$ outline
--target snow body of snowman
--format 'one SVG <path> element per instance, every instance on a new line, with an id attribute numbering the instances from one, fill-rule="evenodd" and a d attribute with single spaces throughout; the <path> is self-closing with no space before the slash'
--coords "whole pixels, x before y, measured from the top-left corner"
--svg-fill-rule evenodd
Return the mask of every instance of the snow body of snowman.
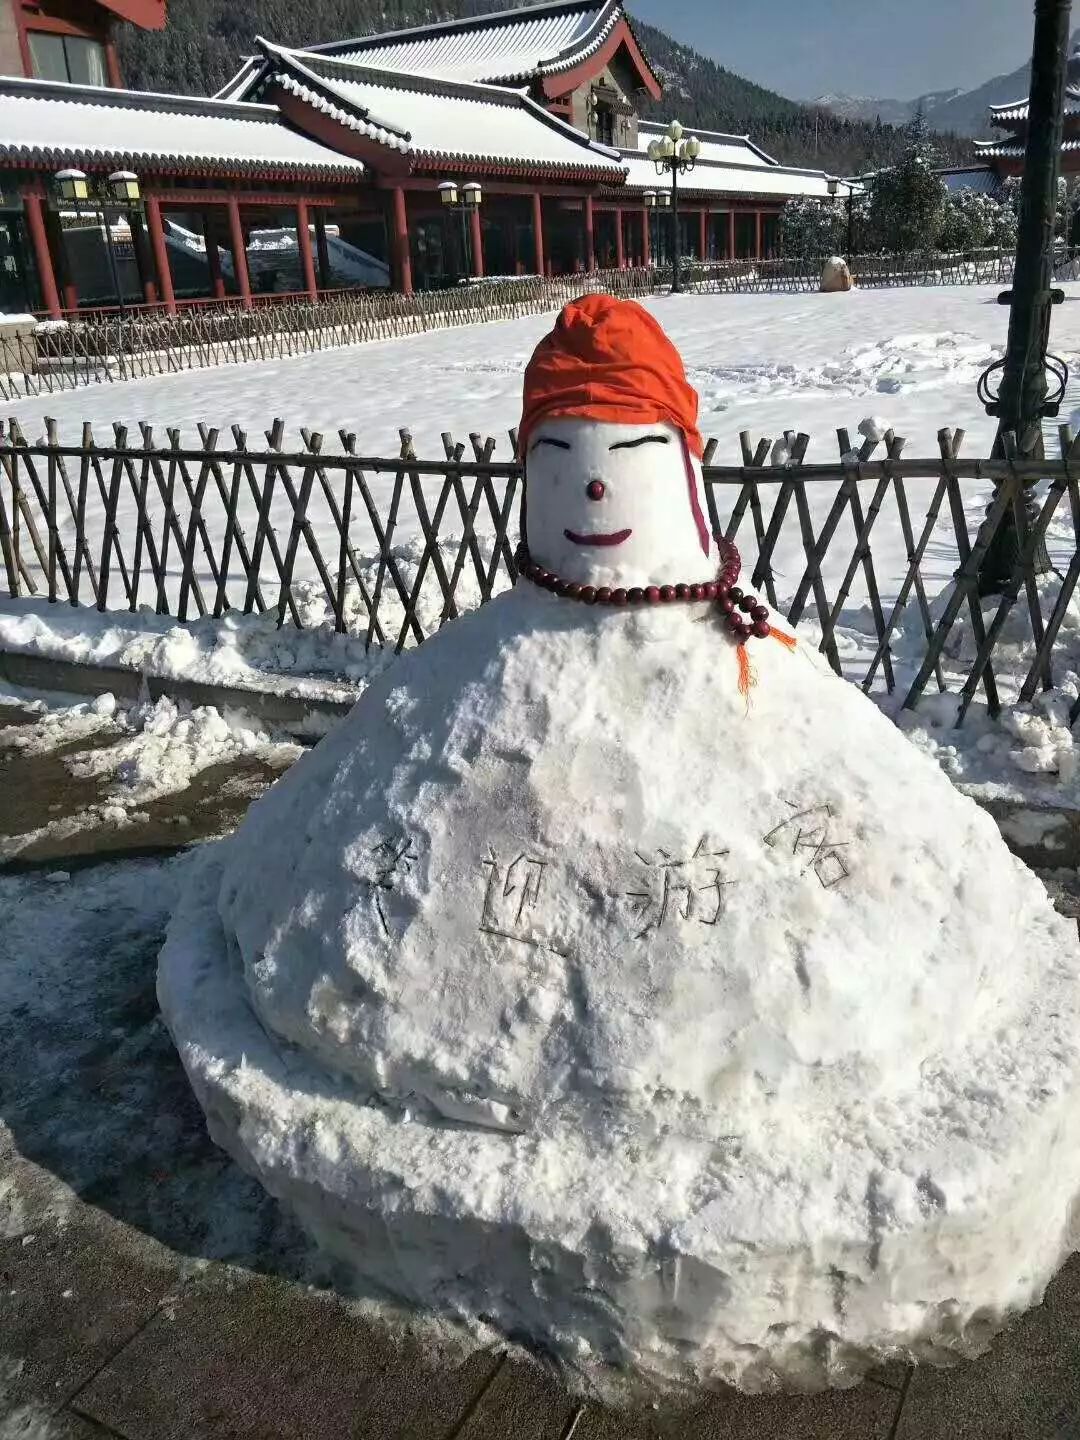
<path id="1" fill-rule="evenodd" d="M 527 549 L 518 586 L 405 655 L 372 684 L 348 718 L 253 807 L 241 829 L 199 861 L 161 955 L 160 1003 L 214 1136 L 371 1288 L 532 1338 L 585 1377 L 621 1370 L 656 1391 L 724 1380 L 752 1389 L 850 1384 L 885 1354 L 931 1359 L 979 1350 L 1007 1314 L 1032 1303 L 1071 1247 L 1080 1169 L 1076 930 L 1056 916 L 1039 881 L 1008 853 L 994 826 L 860 694 L 808 654 L 775 642 L 762 615 L 725 614 L 711 598 L 725 562 L 705 524 L 695 400 L 674 349 L 640 306 L 592 296 L 567 308 L 527 369 L 522 434 L 528 480 Z M 756 679 L 748 698 L 739 653 L 750 654 Z"/>

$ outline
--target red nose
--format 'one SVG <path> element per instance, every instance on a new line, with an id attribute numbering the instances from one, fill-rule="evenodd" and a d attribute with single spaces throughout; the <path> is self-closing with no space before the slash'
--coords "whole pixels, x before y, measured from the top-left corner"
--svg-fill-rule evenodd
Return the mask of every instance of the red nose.
<path id="1" fill-rule="evenodd" d="M 602 481 L 595 479 L 590 481 L 586 488 L 586 494 L 591 500 L 598 501 L 602 499 L 605 493 L 605 487 Z"/>

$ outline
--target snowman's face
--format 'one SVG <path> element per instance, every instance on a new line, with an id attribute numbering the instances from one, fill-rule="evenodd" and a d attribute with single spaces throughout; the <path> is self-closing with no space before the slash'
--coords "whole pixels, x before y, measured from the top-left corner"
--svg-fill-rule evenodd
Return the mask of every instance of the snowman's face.
<path id="1" fill-rule="evenodd" d="M 717 567 L 716 543 L 709 538 L 705 496 L 700 464 L 688 451 L 680 431 L 669 424 L 629 425 L 570 418 L 540 421 L 530 435 L 525 461 L 527 482 L 527 544 L 533 560 L 566 580 L 612 588 L 714 580 Z"/>

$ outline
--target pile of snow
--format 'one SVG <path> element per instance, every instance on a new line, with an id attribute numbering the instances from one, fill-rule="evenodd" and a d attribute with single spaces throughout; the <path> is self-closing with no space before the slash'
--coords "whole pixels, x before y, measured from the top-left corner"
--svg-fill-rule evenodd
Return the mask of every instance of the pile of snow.
<path id="1" fill-rule="evenodd" d="M 749 703 L 738 693 L 735 651 L 683 607 L 603 613 L 522 586 L 410 653 L 371 685 L 350 717 L 254 806 L 238 835 L 205 853 L 170 929 L 159 976 L 160 1004 L 215 1137 L 370 1287 L 533 1339 L 587 1380 L 610 1362 L 658 1390 L 724 1379 L 749 1389 L 851 1383 L 885 1354 L 936 1360 L 979 1351 L 1007 1315 L 1033 1303 L 1075 1240 L 1072 1205 L 1080 1187 L 1080 975 L 1075 928 L 1055 915 L 1041 883 L 1006 851 L 995 826 L 853 688 L 829 674 L 806 649 L 757 642 Z"/>
<path id="2" fill-rule="evenodd" d="M 331 604 L 320 582 L 302 581 L 292 588 L 301 628 L 289 622 L 279 628 L 275 610 L 247 615 L 228 611 L 219 619 L 195 619 L 183 624 L 144 605 L 135 612 L 75 608 L 38 599 L 0 599 L 0 651 L 40 655 L 81 663 L 124 668 L 160 677 L 332 700 L 350 700 L 391 662 L 404 625 L 405 607 L 389 576 L 385 574 L 378 612 L 386 644 L 368 643 L 369 613 L 358 585 L 351 579 L 345 593 L 345 632 L 337 633 Z M 414 612 L 424 635 L 436 632 L 447 610 L 437 571 L 429 556 Z M 414 536 L 391 549 L 406 594 L 413 593 L 426 545 Z M 481 592 L 474 563 L 467 557 L 454 591 L 459 612 L 479 606 Z M 460 536 L 446 535 L 437 547 L 448 580 L 453 574 L 462 543 Z M 373 595 L 379 572 L 378 558 L 369 555 L 356 557 L 368 595 Z M 489 538 L 480 538 L 476 544 L 486 574 L 491 567 L 494 546 Z M 510 585 L 504 568 L 494 579 L 495 594 Z M 417 643 L 410 628 L 405 636 L 408 646 Z"/>

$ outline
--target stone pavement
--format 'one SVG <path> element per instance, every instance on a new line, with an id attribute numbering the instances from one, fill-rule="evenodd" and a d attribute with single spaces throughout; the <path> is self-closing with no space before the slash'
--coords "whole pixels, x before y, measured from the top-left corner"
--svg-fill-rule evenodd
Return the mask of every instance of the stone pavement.
<path id="1" fill-rule="evenodd" d="M 185 858 L 90 863 L 58 881 L 54 872 L 0 873 L 0 1440 L 182 1440 L 611 1440 L 1080 1440 L 1080 1256 L 1051 1283 L 1044 1305 L 1013 1323 L 982 1359 L 945 1372 L 888 1365 L 856 1389 L 813 1397 L 750 1397 L 728 1390 L 702 1397 L 682 1411 L 619 1412 L 575 1398 L 551 1368 L 496 1339 L 472 1340 L 452 1326 L 334 1294 L 334 1276 L 280 1207 L 211 1143 L 158 1013 L 154 991 L 156 955 Z"/>

